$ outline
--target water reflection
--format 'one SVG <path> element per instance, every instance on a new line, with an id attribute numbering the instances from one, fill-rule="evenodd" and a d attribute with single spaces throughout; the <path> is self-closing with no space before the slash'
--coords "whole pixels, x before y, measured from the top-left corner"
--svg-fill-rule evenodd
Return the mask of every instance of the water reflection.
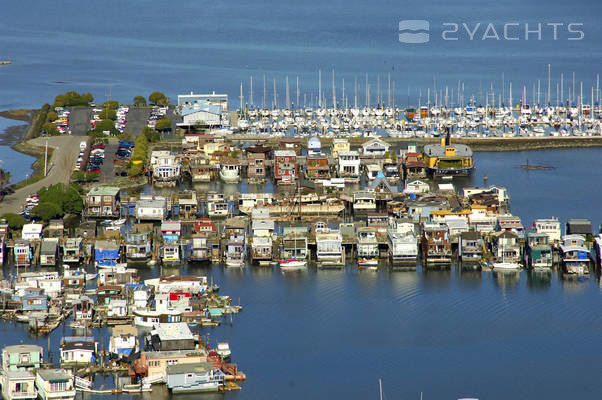
<path id="1" fill-rule="evenodd" d="M 538 271 L 532 270 L 526 271 L 526 279 L 527 287 L 533 290 L 542 289 L 547 289 L 551 286 L 552 274 L 553 274 L 551 270 Z"/>
<path id="2" fill-rule="evenodd" d="M 493 276 L 495 285 L 500 288 L 505 290 L 510 288 L 515 289 L 520 281 L 520 271 L 492 271 Z"/>

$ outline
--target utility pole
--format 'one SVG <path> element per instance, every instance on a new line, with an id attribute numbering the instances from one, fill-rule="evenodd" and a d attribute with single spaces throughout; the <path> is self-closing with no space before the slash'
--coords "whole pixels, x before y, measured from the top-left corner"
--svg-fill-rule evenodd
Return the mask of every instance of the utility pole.
<path id="1" fill-rule="evenodd" d="M 47 176 L 47 164 L 48 146 L 48 140 L 46 137 L 45 146 L 45 150 L 44 167 L 44 176 Z"/>

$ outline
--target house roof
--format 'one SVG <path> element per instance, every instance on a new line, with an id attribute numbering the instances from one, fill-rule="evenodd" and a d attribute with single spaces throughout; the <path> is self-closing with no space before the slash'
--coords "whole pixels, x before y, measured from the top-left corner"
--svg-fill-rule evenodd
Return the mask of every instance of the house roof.
<path id="1" fill-rule="evenodd" d="M 39 234 L 42 232 L 43 226 L 42 224 L 37 224 L 33 223 L 31 224 L 27 224 L 23 225 L 22 230 L 22 234 Z"/>
<path id="2" fill-rule="evenodd" d="M 59 381 L 70 381 L 73 377 L 67 370 L 63 369 L 38 369 L 37 373 L 43 380 L 52 382 Z"/>
<path id="3" fill-rule="evenodd" d="M 193 105 L 187 106 L 182 106 L 180 113 L 182 116 L 186 116 L 200 112 L 204 112 L 217 115 L 221 115 L 222 111 L 222 107 L 219 105 L 211 104 L 207 102 L 200 100 Z"/>
<path id="4" fill-rule="evenodd" d="M 254 219 L 252 222 L 252 229 L 255 230 L 274 230 L 274 222 L 273 220 L 261 219 Z"/>
<path id="5" fill-rule="evenodd" d="M 119 187 L 107 186 L 97 186 L 90 189 L 87 195 L 90 196 L 116 196 L 119 192 Z"/>
<path id="6" fill-rule="evenodd" d="M 371 184 L 370 187 L 371 190 L 376 190 L 377 188 L 382 190 L 383 189 L 391 193 L 397 193 L 397 189 L 390 185 L 387 181 L 382 172 L 383 171 L 379 171 L 377 176 Z"/>
<path id="7" fill-rule="evenodd" d="M 27 353 L 25 352 L 34 353 L 43 353 L 43 349 L 41 346 L 35 345 L 28 345 L 25 344 L 21 345 L 14 345 L 6 346 L 3 348 L 3 352 L 10 353 Z"/>
<path id="8" fill-rule="evenodd" d="M 188 363 L 171 365 L 167 366 L 167 375 L 181 374 L 194 373 L 203 374 L 215 369 L 214 363 L 209 362 L 205 362 L 201 363 Z"/>
<path id="9" fill-rule="evenodd" d="M 194 339 L 194 337 L 186 322 L 181 322 L 179 323 L 160 323 L 156 325 L 152 332 L 153 335 L 157 335 L 161 341 L 172 340 L 190 340 Z"/>

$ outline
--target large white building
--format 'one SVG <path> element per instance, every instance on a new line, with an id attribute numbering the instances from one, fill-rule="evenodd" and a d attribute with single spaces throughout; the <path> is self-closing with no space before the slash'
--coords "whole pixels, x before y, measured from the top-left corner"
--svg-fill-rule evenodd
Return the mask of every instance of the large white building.
<path id="1" fill-rule="evenodd" d="M 198 124 L 202 124 L 208 126 L 221 126 L 223 121 L 227 120 L 228 108 L 228 96 L 225 94 L 216 94 L 215 92 L 211 94 L 195 94 L 192 92 L 189 94 L 178 95 L 178 106 L 177 110 L 184 120 L 177 126 L 193 126 Z"/>

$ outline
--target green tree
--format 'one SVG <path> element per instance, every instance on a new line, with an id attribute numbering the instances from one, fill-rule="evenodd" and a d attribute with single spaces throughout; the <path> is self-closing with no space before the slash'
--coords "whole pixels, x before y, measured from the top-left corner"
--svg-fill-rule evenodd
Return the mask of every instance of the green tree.
<path id="1" fill-rule="evenodd" d="M 31 210 L 31 215 L 40 218 L 45 221 L 55 218 L 60 215 L 62 215 L 61 208 L 57 205 L 52 203 L 46 202 L 41 202 Z"/>
<path id="2" fill-rule="evenodd" d="M 99 113 L 99 117 L 104 120 L 108 119 L 112 120 L 115 120 L 117 116 L 115 109 L 114 109 L 106 107 L 102 109 L 103 110 Z"/>
<path id="3" fill-rule="evenodd" d="M 56 112 L 52 111 L 50 111 L 49 113 L 48 111 L 47 117 L 48 121 L 53 122 L 58 119 L 58 114 Z"/>
<path id="4" fill-rule="evenodd" d="M 119 106 L 119 102 L 115 100 L 109 100 L 104 103 L 103 104 L 103 108 L 107 108 L 109 109 L 116 110 Z"/>
<path id="5" fill-rule="evenodd" d="M 149 102 L 152 104 L 159 105 L 163 106 L 168 104 L 168 99 L 163 93 L 156 91 L 149 95 Z"/>
<path id="6" fill-rule="evenodd" d="M 141 106 L 146 106 L 147 104 L 146 99 L 142 96 L 136 96 L 135 98 L 134 96 L 133 102 L 134 106 L 140 107 Z"/>
<path id="7" fill-rule="evenodd" d="M 160 119 L 162 120 L 157 121 L 155 128 L 158 132 L 159 131 L 171 130 L 171 121 L 165 118 Z"/>
<path id="8" fill-rule="evenodd" d="M 22 229 L 23 225 L 27 223 L 27 220 L 21 216 L 17 214 L 13 213 L 5 213 L 7 214 L 3 214 L 1 218 L 6 220 L 8 224 L 10 229 L 15 230 Z"/>
<path id="9" fill-rule="evenodd" d="M 145 126 L 142 131 L 143 135 L 147 137 L 148 142 L 156 142 L 160 140 L 160 133 L 152 128 L 147 126 Z"/>
<path id="10" fill-rule="evenodd" d="M 90 102 L 92 102 L 94 98 L 90 93 L 80 94 L 75 91 L 69 91 L 64 94 L 60 94 L 55 97 L 55 101 L 53 105 L 54 108 L 58 107 L 81 106 L 88 106 Z"/>
<path id="11" fill-rule="evenodd" d="M 104 119 L 102 120 L 97 122 L 96 125 L 95 129 L 94 129 L 88 133 L 89 135 L 102 137 L 103 132 L 108 131 L 112 135 L 118 135 L 120 132 L 115 128 L 115 124 L 112 120 L 108 119 Z"/>
<path id="12" fill-rule="evenodd" d="M 83 201 L 77 189 L 73 187 L 69 187 L 65 192 L 63 200 L 63 213 L 80 214 L 83 209 Z"/>
<path id="13" fill-rule="evenodd" d="M 55 136 L 60 135 L 60 133 L 57 128 L 57 126 L 53 123 L 49 122 L 42 125 L 42 130 L 46 132 L 47 135 L 51 136 Z"/>

